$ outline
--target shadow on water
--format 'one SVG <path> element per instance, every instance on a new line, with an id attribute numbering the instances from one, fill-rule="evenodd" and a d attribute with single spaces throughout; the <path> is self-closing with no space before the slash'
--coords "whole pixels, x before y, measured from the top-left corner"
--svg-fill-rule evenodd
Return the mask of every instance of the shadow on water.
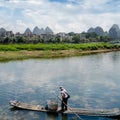
<path id="1" fill-rule="evenodd" d="M 57 119 L 59 116 L 59 114 L 57 113 L 52 114 L 54 113 L 47 113 L 47 120 L 57 120 Z"/>

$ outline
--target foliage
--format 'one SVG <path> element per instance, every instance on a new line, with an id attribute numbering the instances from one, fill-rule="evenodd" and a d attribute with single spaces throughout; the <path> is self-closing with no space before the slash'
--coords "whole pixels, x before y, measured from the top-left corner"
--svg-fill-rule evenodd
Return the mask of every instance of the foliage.
<path id="1" fill-rule="evenodd" d="M 68 35 L 73 36 L 76 34 L 73 32 L 69 32 Z"/>
<path id="2" fill-rule="evenodd" d="M 98 35 L 94 32 L 90 33 L 86 33 L 86 38 L 96 38 Z"/>
<path id="3" fill-rule="evenodd" d="M 0 43 L 5 44 L 11 44 L 9 43 L 18 44 L 28 44 L 32 43 L 30 44 L 45 43 L 86 43 L 90 42 L 88 43 L 93 42 L 110 42 L 111 40 L 115 40 L 113 39 L 107 34 L 100 36 L 102 35 L 98 35 L 94 32 L 90 33 L 85 32 L 79 33 L 70 32 L 66 34 L 63 33 L 63 36 L 62 34 L 54 35 L 49 34 L 43 35 L 37 35 L 25 36 L 24 34 L 8 36 L 0 36 Z"/>
<path id="4" fill-rule="evenodd" d="M 0 45 L 0 51 L 13 51 L 26 50 L 30 51 L 35 50 L 45 50 L 43 51 L 48 50 L 67 50 L 71 49 L 84 50 L 94 50 L 103 49 L 107 49 L 116 48 L 116 49 L 120 48 L 120 45 L 111 44 L 105 43 L 99 42 L 101 43 L 90 43 L 74 44 L 67 44 L 63 43 L 55 44 L 54 43 L 48 44 L 41 43 L 37 44 L 12 44 L 4 45 Z"/>
<path id="5" fill-rule="evenodd" d="M 80 41 L 80 35 L 74 35 L 72 39 L 73 41 L 73 43 L 79 43 Z"/>

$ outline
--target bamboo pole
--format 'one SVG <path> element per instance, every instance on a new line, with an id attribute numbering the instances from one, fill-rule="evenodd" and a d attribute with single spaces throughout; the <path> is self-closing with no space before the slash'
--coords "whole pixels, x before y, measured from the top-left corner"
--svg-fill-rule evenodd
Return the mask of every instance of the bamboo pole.
<path id="1" fill-rule="evenodd" d="M 76 115 L 76 117 L 80 119 L 81 120 L 83 120 L 78 114 L 74 112 L 70 106 L 65 104 L 59 96 L 56 97 L 67 106 L 70 111 L 72 111 L 72 113 Z"/>

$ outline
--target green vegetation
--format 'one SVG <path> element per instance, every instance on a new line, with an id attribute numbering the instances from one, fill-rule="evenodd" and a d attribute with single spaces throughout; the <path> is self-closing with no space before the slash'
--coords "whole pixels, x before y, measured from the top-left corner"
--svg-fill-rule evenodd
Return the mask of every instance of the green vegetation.
<path id="1" fill-rule="evenodd" d="M 106 49 L 112 49 L 110 48 L 114 49 L 113 48 L 117 49 L 120 48 L 120 45 L 111 44 L 107 43 L 90 43 L 74 44 L 68 44 L 62 43 L 64 44 L 60 43 L 62 44 L 44 44 L 40 43 L 42 44 L 12 44 L 4 45 L 0 45 L 0 51 L 15 51 L 26 50 L 30 51 L 37 50 L 45 50 L 43 51 L 48 50 L 66 50 L 73 49 L 82 50 L 80 51 L 85 50 L 91 50 Z"/>
<path id="2" fill-rule="evenodd" d="M 67 44 L 63 43 L 59 44 L 44 44 L 40 43 L 42 44 L 16 44 L 0 45 L 0 61 L 23 59 L 34 58 L 47 58 L 64 57 L 74 56 L 83 55 L 97 53 L 113 51 L 118 50 L 120 50 L 120 45 L 111 44 L 105 43 L 91 43 L 73 44 Z"/>

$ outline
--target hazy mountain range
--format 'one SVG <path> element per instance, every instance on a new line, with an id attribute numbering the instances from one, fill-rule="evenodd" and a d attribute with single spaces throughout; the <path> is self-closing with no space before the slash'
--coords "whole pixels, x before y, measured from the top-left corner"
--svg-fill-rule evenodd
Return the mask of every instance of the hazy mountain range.
<path id="1" fill-rule="evenodd" d="M 98 35 L 102 36 L 106 35 L 116 39 L 119 38 L 120 38 L 120 29 L 118 25 L 116 24 L 115 24 L 109 29 L 108 33 L 107 31 L 105 32 L 102 28 L 98 26 L 99 27 L 94 28 L 90 27 L 92 28 L 89 28 L 87 32 L 90 33 L 94 32 Z"/>
<path id="2" fill-rule="evenodd" d="M 24 34 L 29 34 L 29 33 L 38 35 L 45 34 L 53 34 L 53 32 L 51 28 L 47 27 L 45 29 L 41 28 L 41 29 L 36 26 L 33 30 L 32 32 L 28 27 L 25 31 Z"/>
<path id="3" fill-rule="evenodd" d="M 90 33 L 95 32 L 97 35 L 104 36 L 106 35 L 111 37 L 115 39 L 116 39 L 120 38 L 120 29 L 118 25 L 117 24 L 113 24 L 113 26 L 108 30 L 110 31 L 104 31 L 102 27 L 98 26 L 95 28 L 92 27 L 88 29 L 87 33 Z M 34 34 L 38 35 L 45 34 L 54 34 L 51 28 L 47 27 L 45 29 L 41 28 L 40 28 L 36 26 L 36 28 L 35 26 L 32 32 L 30 29 L 31 28 L 27 28 L 24 33 L 25 34 Z M 5 32 L 7 31 L 3 28 L 0 28 L 0 33 Z"/>

